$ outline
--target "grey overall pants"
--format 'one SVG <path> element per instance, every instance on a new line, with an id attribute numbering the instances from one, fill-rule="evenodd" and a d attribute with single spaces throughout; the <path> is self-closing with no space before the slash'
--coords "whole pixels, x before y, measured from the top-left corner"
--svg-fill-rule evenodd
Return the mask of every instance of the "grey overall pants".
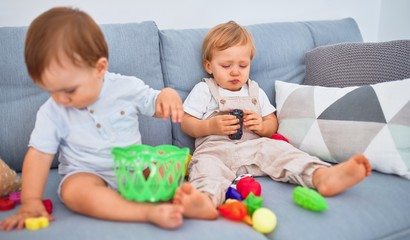
<path id="1" fill-rule="evenodd" d="M 276 181 L 288 182 L 313 188 L 312 179 L 313 172 L 319 167 L 327 167 L 331 165 L 324 162 L 299 150 L 286 142 L 259 136 L 252 132 L 243 130 L 243 137 L 239 140 L 232 140 L 226 135 L 212 135 L 196 139 L 195 144 L 195 149 L 189 167 L 189 182 L 195 187 L 201 191 L 207 193 L 217 207 L 223 203 L 225 199 L 225 194 L 234 179 L 241 174 L 248 173 L 254 176 L 268 176 Z M 261 114 L 261 111 L 258 99 L 259 88 L 256 82 L 248 79 L 249 92 L 249 96 L 245 97 L 223 97 L 219 95 L 218 88 L 213 79 L 204 79 L 210 89 L 211 94 L 217 101 L 219 105 L 219 111 L 211 115 L 209 119 L 217 114 L 224 114 L 233 109 L 251 110 Z M 262 189 L 262 191 L 269 191 L 269 189 Z"/>

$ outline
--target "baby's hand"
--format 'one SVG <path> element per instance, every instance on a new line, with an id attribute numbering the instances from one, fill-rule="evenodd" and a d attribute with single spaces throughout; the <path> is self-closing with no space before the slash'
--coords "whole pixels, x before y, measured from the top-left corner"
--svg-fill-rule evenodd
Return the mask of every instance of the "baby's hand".
<path id="1" fill-rule="evenodd" d="M 239 120 L 235 116 L 227 114 L 223 114 L 225 115 L 217 115 L 211 118 L 210 121 L 210 129 L 212 129 L 212 134 L 222 135 L 226 135 L 235 134 L 240 127 Z"/>
<path id="2" fill-rule="evenodd" d="M 169 116 L 172 116 L 172 120 L 175 124 L 175 122 L 179 122 L 179 124 L 182 120 L 182 116 L 184 115 L 184 112 L 181 98 L 175 90 L 171 88 L 164 88 L 160 93 L 157 98 L 156 102 L 155 117 L 162 118 L 165 120 L 167 120 Z"/>
<path id="3" fill-rule="evenodd" d="M 244 112 L 243 125 L 245 129 L 252 131 L 256 133 L 261 132 L 263 129 L 263 117 L 258 114 L 257 113 L 250 110 L 244 110 Z"/>
<path id="4" fill-rule="evenodd" d="M 42 201 L 40 200 L 30 200 L 24 202 L 21 207 L 15 215 L 10 216 L 6 218 L 0 222 L 0 230 L 5 231 L 10 231 L 14 229 L 15 228 L 19 230 L 20 230 L 24 227 L 24 223 L 27 218 L 36 217 L 45 217 L 49 219 L 49 221 L 53 221 L 53 216 L 49 215 L 44 206 Z"/>

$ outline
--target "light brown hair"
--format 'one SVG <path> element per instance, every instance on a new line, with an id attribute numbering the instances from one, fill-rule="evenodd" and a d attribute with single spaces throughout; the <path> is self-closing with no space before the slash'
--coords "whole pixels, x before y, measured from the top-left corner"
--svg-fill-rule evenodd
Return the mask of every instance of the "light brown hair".
<path id="1" fill-rule="evenodd" d="M 228 48 L 233 46 L 250 44 L 252 49 L 250 59 L 252 60 L 254 55 L 255 49 L 254 42 L 251 33 L 244 27 L 240 25 L 233 21 L 228 21 L 230 22 L 220 24 L 212 28 L 207 34 L 204 39 L 202 47 L 202 60 L 204 65 L 206 61 L 211 61 L 213 56 L 213 51 L 222 51 Z"/>
<path id="2" fill-rule="evenodd" d="M 42 76 L 52 61 L 56 61 L 61 64 L 60 58 L 64 56 L 68 57 L 76 66 L 85 66 L 94 67 L 99 59 L 103 57 L 108 58 L 108 47 L 103 34 L 96 22 L 86 13 L 77 9 L 66 7 L 55 7 L 43 13 L 33 20 L 28 29 L 26 37 L 25 48 L 25 60 L 28 72 L 34 82 L 41 83 Z"/>

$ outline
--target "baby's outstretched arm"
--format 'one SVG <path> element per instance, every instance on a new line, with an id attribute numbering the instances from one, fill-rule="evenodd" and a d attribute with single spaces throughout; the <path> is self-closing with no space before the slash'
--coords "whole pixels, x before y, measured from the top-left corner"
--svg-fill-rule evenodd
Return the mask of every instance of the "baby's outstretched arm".
<path id="1" fill-rule="evenodd" d="M 159 118 L 163 118 L 164 120 L 168 119 L 169 116 L 172 116 L 172 120 L 175 124 L 175 122 L 180 122 L 182 121 L 182 117 L 184 114 L 182 102 L 181 98 L 175 90 L 171 88 L 164 88 L 157 97 L 155 107 L 155 112 L 154 116 Z"/>
<path id="2" fill-rule="evenodd" d="M 41 152 L 33 148 L 30 148 L 27 153 L 23 163 L 22 178 L 21 207 L 16 215 L 10 216 L 0 222 L 0 230 L 9 231 L 15 228 L 20 229 L 24 228 L 24 222 L 27 218 L 34 217 L 38 217 L 42 216 L 48 218 L 50 221 L 53 220 L 52 216 L 47 213 L 42 201 L 42 196 L 50 167 L 53 159 L 54 155 Z"/>

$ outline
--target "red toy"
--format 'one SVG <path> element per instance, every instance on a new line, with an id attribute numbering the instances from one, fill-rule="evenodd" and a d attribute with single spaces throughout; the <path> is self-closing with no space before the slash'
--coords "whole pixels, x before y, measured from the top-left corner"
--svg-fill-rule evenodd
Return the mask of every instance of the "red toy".
<path id="1" fill-rule="evenodd" d="M 221 215 L 224 217 L 234 221 L 242 221 L 247 214 L 248 213 L 247 208 L 245 204 L 239 201 L 234 201 L 231 201 L 220 206 L 218 209 Z"/>
<path id="2" fill-rule="evenodd" d="M 4 198 L 0 198 L 0 211 L 7 211 L 13 209 L 15 207 L 15 203 L 14 201 L 9 199 L 8 197 L 2 197 Z"/>
<path id="3" fill-rule="evenodd" d="M 6 197 L 0 198 L 0 211 L 6 211 L 10 210 L 14 208 L 16 204 L 20 204 L 21 202 L 21 193 L 19 192 L 14 192 L 10 193 L 9 197 Z M 53 209 L 53 205 L 51 200 L 50 199 L 46 199 L 42 201 L 44 206 L 46 210 L 49 214 L 52 214 Z"/>
<path id="4" fill-rule="evenodd" d="M 241 195 L 243 199 L 246 199 L 249 194 L 249 193 L 253 192 L 255 196 L 261 196 L 261 191 L 262 191 L 260 183 L 256 181 L 253 177 L 244 177 L 237 182 L 236 187 L 237 190 Z"/>
<path id="5" fill-rule="evenodd" d="M 272 135 L 271 138 L 277 140 L 281 140 L 289 143 L 289 142 L 283 135 L 276 133 Z"/>
<path id="6" fill-rule="evenodd" d="M 52 214 L 53 209 L 53 205 L 51 200 L 50 199 L 46 199 L 44 200 L 43 201 L 43 205 L 45 206 L 46 210 L 49 214 Z"/>

